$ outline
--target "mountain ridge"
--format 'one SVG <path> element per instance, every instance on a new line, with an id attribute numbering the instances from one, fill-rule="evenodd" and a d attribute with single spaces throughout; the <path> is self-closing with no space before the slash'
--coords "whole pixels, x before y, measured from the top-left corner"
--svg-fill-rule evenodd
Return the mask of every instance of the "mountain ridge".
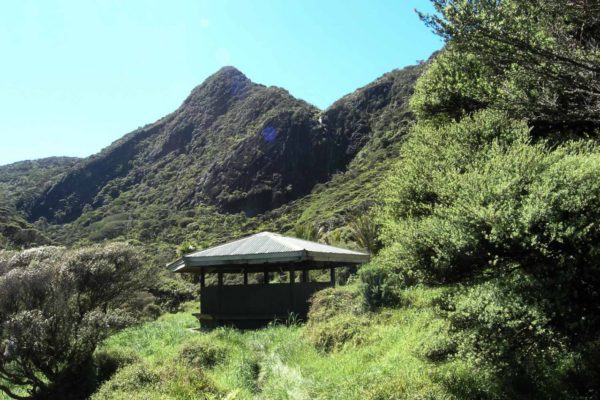
<path id="1" fill-rule="evenodd" d="M 151 236 L 169 227 L 157 227 L 155 222 L 145 221 L 147 210 L 157 208 L 182 215 L 197 209 L 214 208 L 214 212 L 229 215 L 240 213 L 247 218 L 280 215 L 296 202 L 311 193 L 316 185 L 328 184 L 332 177 L 353 170 L 348 177 L 335 182 L 344 182 L 366 171 L 361 159 L 369 159 L 372 166 L 398 154 L 393 146 L 406 131 L 406 124 L 411 118 L 408 102 L 413 86 L 424 67 L 417 65 L 394 70 L 338 100 L 324 110 L 292 96 L 283 88 L 254 83 L 235 67 L 223 67 L 194 88 L 176 110 L 153 122 L 130 132 L 95 154 L 72 165 L 31 202 L 19 208 L 31 223 L 42 219 L 52 226 L 78 225 L 80 230 L 97 230 L 101 221 L 111 221 L 101 225 L 108 233 L 78 233 L 78 237 L 118 237 L 135 225 L 153 226 Z M 66 240 L 64 234 L 57 231 L 59 242 Z M 355 170 L 354 164 L 363 166 Z"/>

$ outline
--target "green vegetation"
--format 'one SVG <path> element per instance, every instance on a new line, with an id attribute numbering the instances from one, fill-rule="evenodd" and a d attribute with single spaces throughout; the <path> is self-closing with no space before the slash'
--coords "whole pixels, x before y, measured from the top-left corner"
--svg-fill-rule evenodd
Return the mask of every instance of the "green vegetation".
<path id="1" fill-rule="evenodd" d="M 353 295 L 357 287 L 342 288 L 347 302 L 344 310 L 332 307 L 339 303 L 326 297 L 340 296 L 331 290 L 319 295 L 312 312 L 323 316 L 334 313 L 339 314 L 333 322 L 328 318 L 317 318 L 305 327 L 297 325 L 275 325 L 261 330 L 244 332 L 228 329 L 220 329 L 205 333 L 185 329 L 197 326 L 197 322 L 188 312 L 165 316 L 136 328 L 130 328 L 108 339 L 98 351 L 118 355 L 125 351 L 134 351 L 141 359 L 120 368 L 113 377 L 103 384 L 93 399 L 139 398 L 142 392 L 146 399 L 163 398 L 217 398 L 244 399 L 262 398 L 319 399 L 446 398 L 458 398 L 446 384 L 446 374 L 456 367 L 464 372 L 466 367 L 456 360 L 437 366 L 427 359 L 442 352 L 446 323 L 436 316 L 431 305 L 439 295 L 438 291 L 412 289 L 408 295 L 412 300 L 411 306 L 399 309 L 387 309 L 367 317 L 361 309 L 360 296 Z M 362 330 L 344 321 L 361 317 L 369 320 L 369 325 Z M 334 327 L 338 335 L 328 338 L 326 347 L 318 332 L 328 335 Z"/>
<path id="2" fill-rule="evenodd" d="M 600 187 L 600 154 L 598 147 L 597 73 L 600 53 L 590 31 L 597 32 L 598 11 L 583 3 L 496 1 L 433 1 L 439 14 L 423 18 L 448 41 L 447 47 L 431 64 L 418 83 L 412 102 L 418 120 L 402 148 L 400 158 L 382 186 L 383 198 L 378 213 L 383 251 L 372 263 L 361 271 L 365 296 L 370 308 L 405 304 L 405 290 L 416 285 L 447 288 L 439 303 L 440 312 L 449 324 L 449 343 L 455 357 L 486 376 L 488 383 L 496 386 L 493 395 L 506 398 L 594 398 L 599 393 L 600 371 L 593 359 L 598 353 L 600 271 L 598 262 Z M 590 98 L 580 96 L 585 86 Z"/>
<path id="3" fill-rule="evenodd" d="M 24 161 L 2 166 L 0 166 L 0 249 L 12 249 L 23 248 L 51 243 L 49 239 L 41 231 L 41 226 L 45 224 L 43 219 L 39 224 L 33 225 L 27 222 L 25 218 L 26 211 L 40 194 L 66 171 L 79 160 L 75 158 L 63 157 L 52 157 L 33 161 Z"/>
<path id="4" fill-rule="evenodd" d="M 0 251 L 0 351 L 0 390 L 17 399 L 23 391 L 36 398 L 80 398 L 94 390 L 94 367 L 91 357 L 98 343 L 112 333 L 138 321 L 157 317 L 161 310 L 157 303 L 172 308 L 182 300 L 189 300 L 184 285 L 173 285 L 177 280 L 165 278 L 159 271 L 147 265 L 137 249 L 127 245 L 115 244 L 70 250 L 59 247 L 41 247 L 23 251 Z M 151 296 L 152 291 L 159 297 Z"/>
<path id="5" fill-rule="evenodd" d="M 316 293 L 305 325 L 293 321 L 246 333 L 230 329 L 198 332 L 190 310 L 162 315 L 197 295 L 189 282 L 159 274 L 136 299 L 129 299 L 127 310 L 148 321 L 107 337 L 103 332 L 85 352 L 94 399 L 163 398 L 482 399 L 594 399 L 600 395 L 600 244 L 599 51 L 600 13 L 594 1 L 433 0 L 436 13 L 421 18 L 447 41 L 445 48 L 427 63 L 388 74 L 320 112 L 276 89 L 254 86 L 235 70 L 222 71 L 200 86 L 175 114 L 129 135 L 87 161 L 41 196 L 32 216 L 46 215 L 54 202 L 50 225 L 41 218 L 34 226 L 56 242 L 78 245 L 107 240 L 125 240 L 149 255 L 152 265 L 162 265 L 178 254 L 262 230 L 289 232 L 307 239 L 368 249 L 376 256 L 343 286 Z M 310 183 L 298 177 L 300 164 L 287 164 L 310 151 L 329 161 Z M 10 204 L 0 210 L 0 223 L 23 230 L 31 229 Z M 262 141 L 262 128 L 276 126 L 280 135 L 271 144 Z M 183 117 L 211 122 L 201 133 Z M 14 247 L 27 244 L 5 234 L 1 245 Z M 241 95 L 208 97 L 207 93 L 228 93 L 234 83 Z M 306 139 L 299 152 L 285 153 L 301 136 Z M 78 186 L 90 174 L 95 187 Z M 277 168 L 270 170 L 264 158 L 272 157 Z M 24 394 L 14 381 L 8 391 Z M 91 358 L 90 353 L 100 339 L 105 339 Z M 19 324 L 2 324 L 3 333 Z M 212 109 L 213 99 L 226 113 Z M 30 306 L 33 316 L 43 307 Z"/>
<path id="6" fill-rule="evenodd" d="M 90 358 L 98 342 L 114 331 L 133 322 L 136 316 L 132 306 L 140 291 L 148 287 L 152 276 L 149 269 L 142 267 L 142 261 L 133 249 L 118 245 L 111 245 L 104 248 L 95 248 L 67 251 L 63 248 L 53 247 L 40 248 L 19 252 L 0 252 L 0 291 L 3 295 L 0 299 L 0 341 L 2 348 L 0 359 L 0 379 L 21 386 L 27 387 L 31 395 L 40 397 L 52 395 L 67 398 L 89 390 L 83 374 L 90 364 Z M 8 388 L 0 384 L 0 389 L 10 395 L 16 395 Z"/>
<path id="7" fill-rule="evenodd" d="M 3 196 L 2 200 L 4 204 L 8 204 L 25 210 L 29 209 L 37 197 L 80 159 L 69 157 L 51 157 L 47 158 L 29 161 L 23 161 L 1 166 L 0 167 L 0 192 Z"/>

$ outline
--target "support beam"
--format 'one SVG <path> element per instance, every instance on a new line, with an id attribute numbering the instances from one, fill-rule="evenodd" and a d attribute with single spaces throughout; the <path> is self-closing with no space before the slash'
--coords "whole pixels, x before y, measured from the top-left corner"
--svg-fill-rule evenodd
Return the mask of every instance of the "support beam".
<path id="1" fill-rule="evenodd" d="M 200 284 L 201 288 L 204 288 L 205 286 L 205 273 L 203 269 L 200 273 Z"/>
<path id="2" fill-rule="evenodd" d="M 294 288 L 295 280 L 295 272 L 294 268 L 291 268 L 289 272 L 289 278 L 290 298 L 290 306 L 293 311 L 295 308 Z"/>
<path id="3" fill-rule="evenodd" d="M 223 286 L 223 272 L 219 271 L 221 272 L 218 272 L 218 286 Z"/>
<path id="4" fill-rule="evenodd" d="M 247 268 L 244 268 L 243 273 L 244 285 L 248 285 L 248 273 Z"/>
<path id="5" fill-rule="evenodd" d="M 332 286 L 335 286 L 335 279 L 336 281 L 335 272 L 335 267 L 331 267 L 330 270 L 330 282 Z"/>
<path id="6" fill-rule="evenodd" d="M 265 267 L 264 271 L 263 272 L 264 284 L 269 284 L 269 273 L 267 268 Z"/>
<path id="7" fill-rule="evenodd" d="M 305 283 L 309 282 L 309 270 L 305 269 L 303 269 L 302 272 L 301 280 L 304 284 Z"/>

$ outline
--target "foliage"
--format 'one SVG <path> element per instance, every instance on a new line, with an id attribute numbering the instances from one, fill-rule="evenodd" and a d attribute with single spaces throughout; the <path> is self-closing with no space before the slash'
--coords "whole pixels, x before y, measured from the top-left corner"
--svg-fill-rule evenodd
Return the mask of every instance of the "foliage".
<path id="1" fill-rule="evenodd" d="M 227 348 L 221 344 L 212 342 L 203 337 L 200 337 L 195 340 L 191 340 L 185 343 L 179 351 L 179 359 L 183 362 L 193 367 L 200 368 L 212 368 L 219 362 L 223 361 L 227 355 Z"/>
<path id="2" fill-rule="evenodd" d="M 395 309 L 387 309 L 375 314 L 362 315 L 370 321 L 354 339 L 360 339 L 360 346 L 349 341 L 328 354 L 317 349 L 308 341 L 306 325 L 272 325 L 264 329 L 249 331 L 240 331 L 222 328 L 207 332 L 194 332 L 184 328 L 197 326 L 197 321 L 187 312 L 162 316 L 159 320 L 124 330 L 108 339 L 101 348 L 113 351 L 120 348 L 134 349 L 142 358 L 141 362 L 123 368 L 91 398 L 139 398 L 141 391 L 146 398 L 174 397 L 182 398 L 209 396 L 217 390 L 217 397 L 237 399 L 379 399 L 386 398 L 407 399 L 422 398 L 453 399 L 462 398 L 456 392 L 471 394 L 470 398 L 495 398 L 493 382 L 485 381 L 485 371 L 452 359 L 443 364 L 432 364 L 422 353 L 426 351 L 425 344 L 431 342 L 443 343 L 447 334 L 447 322 L 436 314 L 433 301 L 439 297 L 439 291 L 412 288 L 405 295 L 411 306 Z M 312 315 L 321 315 L 322 319 L 313 327 L 325 333 L 331 320 L 330 315 L 351 320 L 356 304 L 361 305 L 360 293 L 353 286 L 327 290 L 313 306 Z M 197 369 L 181 362 L 182 353 L 210 344 L 226 350 L 210 368 Z M 148 371 L 149 378 L 140 384 L 137 377 L 143 370 Z M 195 385 L 209 383 L 202 392 L 195 391 Z M 199 384 L 191 379 L 192 374 L 198 374 Z M 460 379 L 459 388 L 450 387 Z"/>
<path id="3" fill-rule="evenodd" d="M 301 239 L 317 242 L 321 241 L 324 234 L 324 231 L 322 227 L 321 228 L 315 225 L 309 224 L 305 224 L 303 225 L 297 225 L 294 229 L 294 236 Z"/>
<path id="4" fill-rule="evenodd" d="M 364 266 L 359 270 L 359 274 L 362 284 L 362 292 L 364 302 L 369 309 L 373 311 L 383 307 L 397 306 L 401 304 L 402 292 L 408 285 L 402 279 L 402 275 L 397 273 L 392 269 L 385 266 L 384 257 L 389 257 L 389 252 L 385 251 L 378 257 L 376 262 L 370 263 Z M 393 262 L 397 259 L 392 256 Z"/>
<path id="5" fill-rule="evenodd" d="M 0 166 L 0 191 L 6 198 L 1 203 L 13 206 L 27 212 L 37 197 L 80 159 L 69 157 L 50 157 L 42 159 L 18 162 L 6 165 Z"/>
<path id="6" fill-rule="evenodd" d="M 432 0 L 436 13 L 432 15 L 421 15 L 427 24 L 448 42 L 447 55 L 427 72 L 425 79 L 419 83 L 414 103 L 421 117 L 436 117 L 436 113 L 446 113 L 451 116 L 487 107 L 505 110 L 517 118 L 527 119 L 540 129 L 539 134 L 547 136 L 556 131 L 564 137 L 572 131 L 578 134 L 589 133 L 590 129 L 598 126 L 600 111 L 600 51 L 598 39 L 600 12 L 596 2 L 558 0 L 512 1 L 478 0 L 474 1 Z M 456 105 L 451 104 L 457 99 Z"/>
<path id="7" fill-rule="evenodd" d="M 100 390 L 91 398 L 96 400 L 107 399 L 162 399 L 166 398 L 189 399 L 215 399 L 222 398 L 221 394 L 212 381 L 207 377 L 202 369 L 178 366 L 151 367 L 142 363 L 137 363 L 125 367 L 118 371 L 113 378 L 103 385 Z"/>
<path id="8" fill-rule="evenodd" d="M 391 304 L 406 305 L 405 291 L 416 285 L 449 287 L 439 302 L 449 328 L 449 336 L 423 346 L 423 354 L 433 362 L 443 363 L 450 359 L 465 367 L 479 369 L 494 394 L 504 398 L 589 398 L 598 393 L 599 371 L 587 356 L 598 341 L 600 303 L 598 257 L 600 186 L 600 155 L 595 138 L 598 121 L 597 70 L 599 64 L 597 44 L 598 8 L 586 2 L 450 1 L 433 1 L 437 14 L 422 18 L 448 41 L 445 50 L 436 57 L 418 83 L 412 103 L 418 119 L 402 149 L 400 158 L 382 185 L 382 207 L 378 210 L 384 249 L 361 273 L 365 296 L 372 309 Z M 473 390 L 473 378 L 465 375 L 457 379 L 466 390 L 442 377 L 445 386 L 453 393 L 467 397 L 487 397 Z"/>
<path id="9" fill-rule="evenodd" d="M 309 324 L 325 322 L 336 315 L 343 314 L 348 314 L 359 315 L 365 312 L 364 304 L 362 300 L 360 289 L 356 283 L 334 288 L 326 288 L 314 294 L 310 301 L 310 308 L 308 316 Z"/>
<path id="10" fill-rule="evenodd" d="M 112 377 L 116 371 L 126 366 L 140 361 L 140 359 L 135 352 L 130 349 L 126 349 L 118 348 L 120 349 L 109 350 L 105 349 L 96 351 L 94 354 L 94 364 L 96 367 L 96 380 L 101 383 Z"/>
<path id="11" fill-rule="evenodd" d="M 325 352 L 338 351 L 347 346 L 356 346 L 362 344 L 365 333 L 369 325 L 369 319 L 365 312 L 360 290 L 357 284 L 335 288 L 329 288 L 315 293 L 312 299 L 304 336 L 315 348 Z"/>
<path id="12" fill-rule="evenodd" d="M 0 291 L 3 295 L 0 299 L 0 338 L 2 345 L 0 360 L 0 378 L 13 384 L 28 387 L 30 394 L 40 396 L 54 393 L 58 396 L 76 396 L 80 394 L 71 384 L 74 376 L 82 376 L 81 372 L 90 364 L 91 356 L 97 344 L 111 333 L 133 322 L 135 310 L 128 309 L 128 300 L 147 287 L 152 278 L 152 271 L 145 267 L 135 249 L 119 244 L 113 244 L 103 247 L 93 247 L 70 251 L 57 247 L 37 248 L 20 252 L 0 252 Z M 2 390 L 16 398 L 15 392 L 2 384 Z"/>
<path id="13" fill-rule="evenodd" d="M 504 376 L 520 376 L 522 382 L 529 380 L 526 393 L 530 394 L 547 386 L 548 367 L 562 359 L 557 354 L 575 351 L 596 337 L 599 322 L 596 311 L 600 307 L 597 254 L 598 232 L 595 223 L 600 217 L 597 213 L 600 205 L 600 158 L 594 144 L 570 143 L 551 150 L 543 144 L 532 145 L 527 142 L 527 128 L 500 114 L 486 111 L 442 127 L 417 126 L 405 148 L 405 156 L 387 182 L 382 211 L 384 250 L 374 264 L 361 272 L 371 305 L 377 306 L 389 298 L 379 293 L 385 288 L 393 287 L 392 293 L 401 293 L 402 288 L 418 283 L 434 285 L 460 283 L 469 286 L 464 290 L 459 290 L 447 307 L 461 355 L 492 365 Z"/>
<path id="14" fill-rule="evenodd" d="M 373 215 L 368 214 L 364 214 L 359 216 L 350 222 L 349 227 L 355 241 L 360 247 L 372 254 L 374 254 L 379 250 L 380 244 L 378 241 L 378 233 L 379 227 L 375 221 Z"/>
<path id="15" fill-rule="evenodd" d="M 0 208 L 0 249 L 14 249 L 39 245 L 45 245 L 51 241 L 37 229 L 26 221 L 15 208 L 9 205 L 2 205 Z M 0 202 L 2 202 L 2 197 L 0 193 Z"/>
<path id="16" fill-rule="evenodd" d="M 365 335 L 369 327 L 370 323 L 368 316 L 362 315 L 343 314 L 337 315 L 319 323 L 314 323 L 308 324 L 305 333 L 306 338 L 316 349 L 326 352 L 338 351 L 347 346 L 359 346 L 363 344 Z"/>

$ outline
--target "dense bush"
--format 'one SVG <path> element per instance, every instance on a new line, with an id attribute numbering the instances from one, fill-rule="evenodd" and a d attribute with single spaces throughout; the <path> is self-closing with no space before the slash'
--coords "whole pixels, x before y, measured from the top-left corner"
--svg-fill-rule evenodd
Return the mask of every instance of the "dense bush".
<path id="1" fill-rule="evenodd" d="M 180 350 L 178 359 L 189 365 L 198 368 L 213 368 L 218 362 L 223 362 L 227 354 L 227 348 L 223 345 L 211 341 L 204 337 L 200 337 L 195 340 L 188 341 Z"/>
<path id="2" fill-rule="evenodd" d="M 424 351 L 427 358 L 445 360 L 449 354 L 483 373 L 508 398 L 590 398 L 598 394 L 599 372 L 587 355 L 599 340 L 600 322 L 600 227 L 600 151 L 594 139 L 598 122 L 597 91 L 598 54 L 597 43 L 588 30 L 596 32 L 598 13 L 582 2 L 452 1 L 433 1 L 438 13 L 424 19 L 449 41 L 446 49 L 434 60 L 418 83 L 412 104 L 419 119 L 402 149 L 400 160 L 382 186 L 383 202 L 380 212 L 384 250 L 361 274 L 366 299 L 372 307 L 403 302 L 403 289 L 417 284 L 448 287 L 441 310 L 449 322 L 452 342 L 445 341 Z M 581 30 L 576 36 L 571 28 L 577 24 Z M 592 92 L 588 98 L 580 94 L 587 90 Z"/>
<path id="3" fill-rule="evenodd" d="M 556 133 L 563 138 L 573 132 L 579 134 L 591 133 L 590 128 L 597 127 L 600 120 L 600 94 L 598 28 L 599 12 L 596 2 L 557 0 L 507 1 L 485 0 L 466 1 L 444 0 L 432 0 L 437 14 L 422 17 L 431 28 L 448 42 L 443 55 L 432 65 L 418 84 L 413 104 L 420 118 L 460 117 L 486 107 L 505 110 L 515 117 L 527 119 L 536 129 L 539 134 L 547 137 Z"/>
<path id="4" fill-rule="evenodd" d="M 99 350 L 94 353 L 94 364 L 96 367 L 96 378 L 99 383 L 104 382 L 114 375 L 119 369 L 126 366 L 140 361 L 140 357 L 132 350 L 117 349 L 115 350 Z"/>
<path id="5" fill-rule="evenodd" d="M 87 388 L 78 383 L 92 364 L 91 358 L 97 344 L 110 333 L 135 321 L 134 315 L 128 310 L 128 300 L 149 286 L 152 280 L 152 271 L 144 265 L 136 250 L 126 245 L 112 244 L 104 247 L 95 247 L 72 250 L 56 247 L 37 248 L 20 252 L 0 252 L 0 332 L 0 377 L 7 382 L 28 388 L 31 394 L 40 397 L 83 396 Z M 9 395 L 15 395 L 7 386 L 0 388 Z"/>
<path id="6" fill-rule="evenodd" d="M 155 296 L 157 302 L 163 310 L 171 312 L 178 310 L 181 304 L 187 301 L 193 300 L 197 300 L 199 296 L 199 286 L 192 283 L 177 275 L 177 276 L 169 272 L 162 271 L 157 277 L 154 283 L 148 290 Z"/>
<path id="7" fill-rule="evenodd" d="M 554 362 L 557 369 L 561 352 L 575 351 L 595 339 L 600 325 L 597 311 L 600 306 L 600 268 L 598 262 L 600 232 L 596 223 L 600 218 L 600 157 L 594 144 L 570 143 L 550 150 L 542 144 L 532 145 L 526 142 L 526 128 L 497 113 L 481 112 L 441 128 L 417 127 L 407 145 L 404 158 L 388 181 L 383 212 L 383 240 L 388 245 L 374 263 L 361 273 L 369 302 L 376 306 L 400 300 L 401 288 L 417 283 L 433 285 L 461 283 L 469 288 L 457 292 L 447 306 L 461 353 L 476 362 L 483 362 L 506 376 L 529 376 L 529 386 L 546 385 L 547 368 Z"/>
<path id="8" fill-rule="evenodd" d="M 323 322 L 334 316 L 342 313 L 356 315 L 363 314 L 365 305 L 361 296 L 360 288 L 356 283 L 351 285 L 329 288 L 316 292 L 312 297 L 310 301 L 310 307 L 308 315 L 309 323 L 316 322 Z"/>
<path id="9" fill-rule="evenodd" d="M 313 296 L 308 316 L 308 322 L 305 328 L 304 335 L 310 343 L 318 349 L 326 352 L 337 351 L 348 345 L 356 346 L 364 342 L 369 327 L 369 318 L 365 311 L 365 307 L 359 286 L 355 284 L 334 288 L 329 288 L 318 292 Z"/>
<path id="10" fill-rule="evenodd" d="M 339 351 L 347 346 L 358 346 L 364 343 L 368 334 L 370 321 L 367 315 L 340 314 L 332 317 L 326 321 L 318 322 L 310 322 L 306 327 L 304 333 L 304 337 L 316 348 L 325 352 Z"/>

